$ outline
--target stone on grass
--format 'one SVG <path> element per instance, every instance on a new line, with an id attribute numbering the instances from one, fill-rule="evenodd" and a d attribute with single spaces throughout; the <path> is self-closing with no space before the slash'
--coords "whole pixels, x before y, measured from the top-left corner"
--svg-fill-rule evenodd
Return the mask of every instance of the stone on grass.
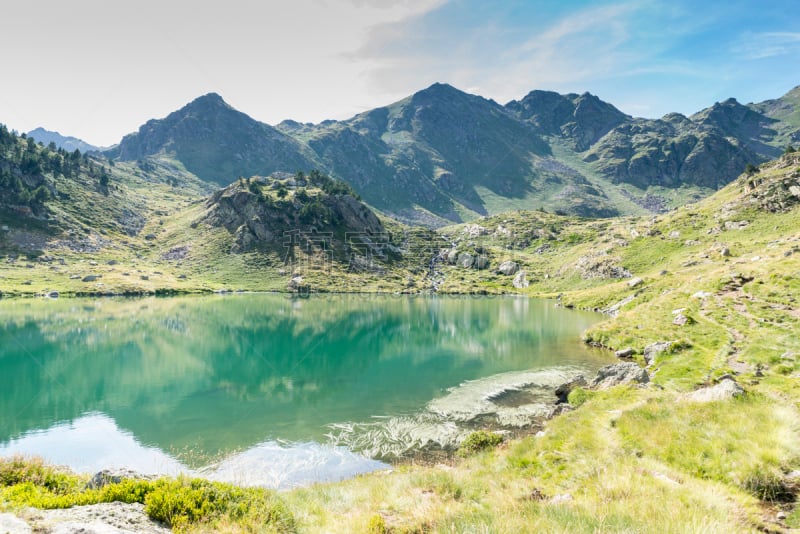
<path id="1" fill-rule="evenodd" d="M 715 385 L 699 389 L 691 393 L 687 397 L 688 400 L 694 402 L 710 402 L 726 400 L 741 396 L 745 393 L 743 388 L 731 378 L 725 378 Z"/>
<path id="2" fill-rule="evenodd" d="M 643 355 L 645 361 L 648 365 L 653 363 L 657 355 L 670 351 L 673 347 L 674 343 L 673 341 L 665 341 L 663 342 L 659 342 L 653 343 L 645 347 Z"/>
<path id="3" fill-rule="evenodd" d="M 590 384 L 591 387 L 597 389 L 606 389 L 623 384 L 645 384 L 649 382 L 649 376 L 646 370 L 642 368 L 637 364 L 632 362 L 624 362 L 605 366 L 598 370 L 597 375 Z"/>
<path id="4" fill-rule="evenodd" d="M 505 275 L 509 276 L 513 275 L 517 272 L 519 267 L 517 263 L 510 260 L 506 260 L 501 263 L 498 268 L 498 272 Z"/>
<path id="5" fill-rule="evenodd" d="M 628 348 L 623 349 L 615 351 L 615 356 L 619 358 L 631 358 L 634 352 L 633 348 L 628 347 Z"/>
<path id="6" fill-rule="evenodd" d="M 635 288 L 643 284 L 644 280 L 643 279 L 639 277 L 634 277 L 636 278 L 633 278 L 627 282 L 628 287 L 633 288 Z"/>

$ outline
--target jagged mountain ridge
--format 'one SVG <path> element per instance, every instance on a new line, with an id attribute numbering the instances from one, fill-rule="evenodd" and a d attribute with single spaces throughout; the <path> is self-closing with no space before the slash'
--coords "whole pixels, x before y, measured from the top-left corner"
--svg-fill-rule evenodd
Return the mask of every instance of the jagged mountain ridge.
<path id="1" fill-rule="evenodd" d="M 435 226 L 514 209 L 546 208 L 586 216 L 608 216 L 637 212 L 635 204 L 618 199 L 651 195 L 686 187 L 706 194 L 733 180 L 748 163 L 756 164 L 778 155 L 787 141 L 800 136 L 797 89 L 774 101 L 744 105 L 731 98 L 688 117 L 674 113 L 656 120 L 631 117 L 591 93 L 562 95 L 547 91 L 533 91 L 520 100 L 503 105 L 444 84 L 435 84 L 393 104 L 368 111 L 347 120 L 307 124 L 285 121 L 272 128 L 233 109 L 214 93 L 199 98 L 164 119 L 148 121 L 137 133 L 128 135 L 107 155 L 122 160 L 138 160 L 158 154 L 170 155 L 203 180 L 226 186 L 238 177 L 318 168 L 349 183 L 370 205 L 401 220 Z M 663 198 L 645 207 L 666 205 L 671 199 Z"/>

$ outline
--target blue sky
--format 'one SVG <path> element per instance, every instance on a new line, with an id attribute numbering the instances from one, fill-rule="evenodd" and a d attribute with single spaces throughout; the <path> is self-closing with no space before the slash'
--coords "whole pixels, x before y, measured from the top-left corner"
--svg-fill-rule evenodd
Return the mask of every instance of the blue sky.
<path id="1" fill-rule="evenodd" d="M 4 55 L 4 80 L 0 87 L 0 121 L 22 132 L 40 125 L 99 144 L 112 144 L 150 118 L 161 117 L 203 93 L 218 92 L 233 106 L 271 125 L 287 118 L 309 122 L 346 118 L 361 111 L 393 102 L 435 82 L 447 82 L 461 89 L 506 103 L 536 89 L 595 94 L 635 116 L 659 117 L 671 110 L 689 114 L 732 96 L 744 103 L 778 97 L 800 83 L 800 13 L 795 2 L 780 0 L 571 1 L 539 0 L 494 2 L 483 0 L 295 0 L 291 2 L 235 0 L 210 5 L 186 0 L 141 0 L 133 4 L 101 0 L 15 2 L 5 6 L 0 29 L 6 43 L 14 43 L 15 53 Z"/>

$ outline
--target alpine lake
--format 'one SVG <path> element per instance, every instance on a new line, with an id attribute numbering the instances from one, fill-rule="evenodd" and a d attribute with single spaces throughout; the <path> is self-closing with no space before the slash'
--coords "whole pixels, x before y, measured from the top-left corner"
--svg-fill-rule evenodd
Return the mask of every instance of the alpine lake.
<path id="1" fill-rule="evenodd" d="M 557 308 L 554 302 L 519 297 L 332 295 L 237 294 L 156 298 L 96 298 L 0 300 L 0 456 L 41 456 L 50 462 L 90 474 L 105 468 L 125 468 L 149 474 L 195 474 L 211 479 L 278 488 L 339 479 L 388 467 L 386 462 L 425 449 L 449 450 L 475 428 L 516 429 L 527 427 L 552 409 L 555 387 L 580 373 L 588 378 L 611 358 L 606 353 L 583 345 L 579 334 L 600 319 L 600 315 Z"/>

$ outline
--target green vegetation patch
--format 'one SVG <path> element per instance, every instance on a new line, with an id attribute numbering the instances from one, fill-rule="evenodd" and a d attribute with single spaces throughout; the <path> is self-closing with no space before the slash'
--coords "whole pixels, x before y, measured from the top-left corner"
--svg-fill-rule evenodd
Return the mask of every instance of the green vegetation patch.
<path id="1" fill-rule="evenodd" d="M 12 458 L 0 460 L 0 501 L 15 507 L 30 506 L 43 509 L 57 509 L 108 502 L 143 503 L 148 517 L 166 524 L 179 532 L 237 524 L 238 531 L 253 532 L 273 531 L 285 532 L 294 530 L 295 520 L 281 499 L 272 491 L 261 488 L 242 488 L 229 484 L 181 477 L 176 479 L 166 478 L 155 480 L 125 480 L 95 489 L 88 488 L 86 478 L 44 464 L 39 460 Z"/>
<path id="2" fill-rule="evenodd" d="M 789 406 L 781 406 L 772 399 L 756 395 L 749 395 L 742 399 L 704 403 L 678 402 L 665 396 L 648 399 L 643 405 L 625 412 L 616 423 L 625 447 L 631 453 L 655 458 L 693 477 L 733 484 L 762 500 L 779 500 L 788 496 L 781 483 L 784 473 L 796 469 L 800 462 L 800 432 L 796 410 Z"/>

